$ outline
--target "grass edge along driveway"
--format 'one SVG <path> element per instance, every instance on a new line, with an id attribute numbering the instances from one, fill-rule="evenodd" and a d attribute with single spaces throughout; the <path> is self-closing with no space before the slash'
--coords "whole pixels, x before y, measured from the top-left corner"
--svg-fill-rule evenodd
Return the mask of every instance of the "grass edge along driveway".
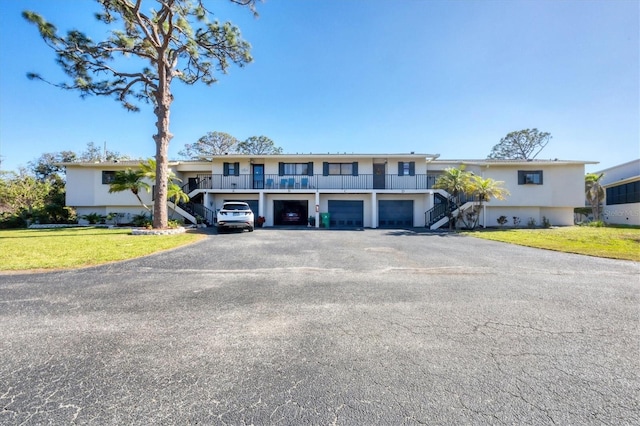
<path id="1" fill-rule="evenodd" d="M 531 247 L 599 257 L 640 262 L 640 228 L 634 227 L 604 227 L 570 226 L 545 229 L 490 229 L 478 231 L 467 231 L 463 234 L 479 238 L 509 243 Z"/>
<path id="2" fill-rule="evenodd" d="M 186 245 L 201 240 L 205 235 L 190 232 L 173 235 L 132 236 L 129 228 L 104 228 L 84 227 L 82 228 L 21 229 L 15 230 L 0 230 L 0 271 L 12 271 L 68 269 L 92 266 L 140 257 Z"/>

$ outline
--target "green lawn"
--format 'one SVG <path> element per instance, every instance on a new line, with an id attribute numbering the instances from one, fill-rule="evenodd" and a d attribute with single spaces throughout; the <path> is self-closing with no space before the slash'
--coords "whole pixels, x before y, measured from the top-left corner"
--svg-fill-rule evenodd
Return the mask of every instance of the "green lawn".
<path id="1" fill-rule="evenodd" d="M 544 229 L 492 229 L 477 231 L 465 232 L 465 234 L 475 237 L 533 247 L 565 252 L 575 253 L 593 256 L 627 260 L 640 261 L 640 229 L 628 227 L 601 227 L 574 226 L 567 227 Z"/>
<path id="2" fill-rule="evenodd" d="M 60 228 L 56 229 L 8 230 L 0 230 L 0 271 L 9 271 L 69 268 L 83 267 L 134 258 L 192 243 L 204 237 L 202 234 L 188 233 L 163 236 L 132 236 L 130 229 L 122 228 L 111 229 L 99 228 Z"/>

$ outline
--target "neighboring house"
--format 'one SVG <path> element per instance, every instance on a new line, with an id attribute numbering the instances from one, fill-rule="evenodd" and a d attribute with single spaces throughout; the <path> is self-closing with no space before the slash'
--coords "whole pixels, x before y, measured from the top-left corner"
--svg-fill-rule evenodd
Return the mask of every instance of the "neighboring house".
<path id="1" fill-rule="evenodd" d="M 605 197 L 603 211 L 603 219 L 606 223 L 619 224 L 640 225 L 640 158 L 629 162 L 596 172 L 596 174 L 604 174 L 601 180 L 601 184 L 605 191 Z"/>
<path id="2" fill-rule="evenodd" d="M 584 167 L 587 161 L 439 160 L 438 155 L 412 154 L 329 154 L 231 155 L 215 156 L 206 161 L 170 162 L 171 169 L 183 182 L 185 192 L 190 196 L 191 202 L 175 207 L 176 212 L 192 223 L 199 216 L 212 223 L 216 211 L 226 201 L 235 200 L 249 203 L 256 217 L 264 216 L 266 226 L 307 226 L 310 216 L 318 228 L 323 219 L 328 219 L 330 227 L 365 227 L 376 228 L 427 227 L 434 229 L 446 226 L 448 219 L 434 216 L 433 212 L 449 195 L 445 191 L 432 188 L 437 178 L 448 167 L 458 167 L 464 164 L 468 171 L 504 182 L 511 195 L 504 201 L 493 200 L 485 206 L 479 223 L 485 226 L 497 226 L 497 217 L 506 216 L 510 226 L 514 216 L 520 218 L 522 226 L 531 218 L 540 224 L 544 216 L 554 225 L 573 225 L 573 208 L 584 204 Z M 137 166 L 130 163 L 106 163 L 67 163 L 67 205 L 77 208 L 78 214 L 119 212 L 131 215 L 140 213 L 142 209 L 133 195 L 127 192 L 108 194 L 109 180 L 115 171 Z M 152 196 L 143 195 L 150 206 Z"/>

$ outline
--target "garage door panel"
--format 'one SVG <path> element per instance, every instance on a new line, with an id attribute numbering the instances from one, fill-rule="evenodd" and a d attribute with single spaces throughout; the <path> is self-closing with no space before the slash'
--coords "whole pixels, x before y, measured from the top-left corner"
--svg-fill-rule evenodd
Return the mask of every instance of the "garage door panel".
<path id="1" fill-rule="evenodd" d="M 378 226 L 383 228 L 400 227 L 414 227 L 413 204 L 413 200 L 379 200 L 378 205 L 378 214 L 379 222 Z"/>
<path id="2" fill-rule="evenodd" d="M 328 200 L 328 208 L 330 215 L 330 227 L 362 227 L 363 225 L 364 202 L 360 200 Z"/>

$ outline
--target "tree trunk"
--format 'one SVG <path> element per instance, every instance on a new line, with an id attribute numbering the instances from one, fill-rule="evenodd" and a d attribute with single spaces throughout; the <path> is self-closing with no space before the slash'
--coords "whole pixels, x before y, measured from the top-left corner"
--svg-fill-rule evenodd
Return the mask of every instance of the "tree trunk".
<path id="1" fill-rule="evenodd" d="M 167 205 L 168 183 L 168 147 L 172 136 L 169 130 L 170 114 L 170 109 L 172 98 L 169 88 L 170 86 L 170 79 L 164 71 L 164 67 L 160 67 L 159 80 L 159 85 L 156 97 L 157 104 L 154 111 L 157 118 L 156 126 L 157 128 L 157 134 L 153 137 L 156 144 L 156 173 L 153 228 L 158 229 L 165 229 L 168 225 L 168 209 Z"/>

